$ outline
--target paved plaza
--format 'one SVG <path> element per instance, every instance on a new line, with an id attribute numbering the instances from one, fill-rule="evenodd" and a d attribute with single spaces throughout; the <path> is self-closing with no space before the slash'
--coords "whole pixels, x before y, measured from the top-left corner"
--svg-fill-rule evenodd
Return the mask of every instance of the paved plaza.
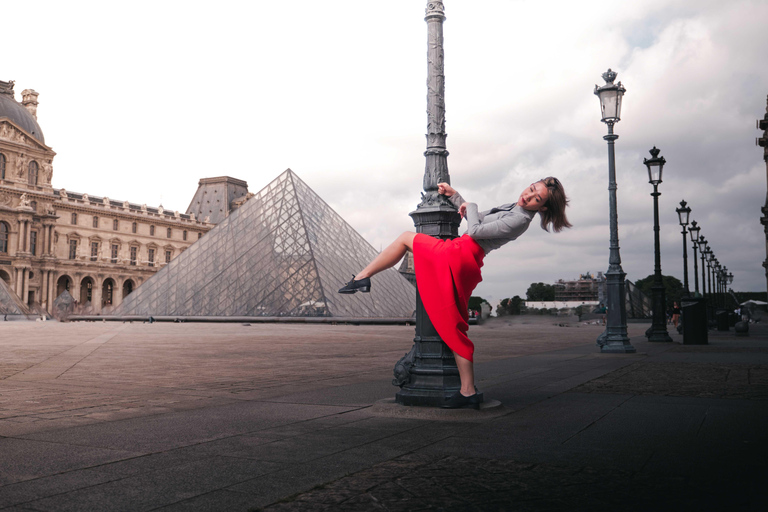
<path id="1" fill-rule="evenodd" d="M 599 354 L 594 341 L 603 328 L 566 319 L 533 316 L 496 319 L 470 329 L 477 348 L 477 384 L 487 398 L 502 401 L 504 414 L 493 417 L 473 414 L 423 418 L 389 415 L 375 403 L 393 397 L 392 366 L 412 346 L 413 326 L 173 323 L 0 322 L 0 511 L 37 511 L 462 510 L 764 510 L 768 499 L 768 327 L 753 325 L 749 337 L 736 338 L 733 332 L 711 332 L 709 346 L 684 346 L 673 332 L 674 343 L 649 344 L 642 335 L 649 324 L 628 325 L 636 355 Z"/>

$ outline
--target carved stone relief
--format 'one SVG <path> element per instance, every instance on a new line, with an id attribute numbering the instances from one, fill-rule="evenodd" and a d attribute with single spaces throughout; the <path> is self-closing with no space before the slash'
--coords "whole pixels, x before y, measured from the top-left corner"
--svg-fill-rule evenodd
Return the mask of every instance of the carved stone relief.
<path id="1" fill-rule="evenodd" d="M 47 160 L 49 161 L 44 162 L 42 168 L 43 166 L 43 178 L 44 176 L 45 183 L 49 184 L 51 183 L 52 175 L 52 165 L 51 160 Z"/>
<path id="2" fill-rule="evenodd" d="M 21 178 L 27 165 L 27 158 L 25 158 L 24 154 L 21 154 L 16 157 L 16 177 Z"/>
<path id="3" fill-rule="evenodd" d="M 8 193 L 4 192 L 0 193 L 0 205 L 5 206 L 11 206 L 13 197 L 12 195 Z"/>

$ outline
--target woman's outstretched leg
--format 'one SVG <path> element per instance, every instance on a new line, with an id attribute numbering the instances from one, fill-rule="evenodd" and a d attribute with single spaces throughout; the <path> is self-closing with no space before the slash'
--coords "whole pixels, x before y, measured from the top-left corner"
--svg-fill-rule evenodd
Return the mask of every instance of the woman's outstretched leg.
<path id="1" fill-rule="evenodd" d="M 413 250 L 413 240 L 416 234 L 413 232 L 404 232 L 393 242 L 378 255 L 361 271 L 354 277 L 355 281 L 370 277 L 380 272 L 396 265 L 405 255 L 407 250 Z"/>

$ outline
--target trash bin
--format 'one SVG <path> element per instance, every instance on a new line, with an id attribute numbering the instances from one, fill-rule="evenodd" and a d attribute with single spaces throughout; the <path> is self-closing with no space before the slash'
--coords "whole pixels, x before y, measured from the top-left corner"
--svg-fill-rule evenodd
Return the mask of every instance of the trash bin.
<path id="1" fill-rule="evenodd" d="M 683 344 L 690 345 L 708 344 L 707 314 L 706 299 L 701 297 L 685 297 L 681 299 L 681 306 L 683 321 Z"/>
<path id="2" fill-rule="evenodd" d="M 718 309 L 715 314 L 716 318 L 717 331 L 729 331 L 729 326 L 728 311 L 723 309 Z"/>

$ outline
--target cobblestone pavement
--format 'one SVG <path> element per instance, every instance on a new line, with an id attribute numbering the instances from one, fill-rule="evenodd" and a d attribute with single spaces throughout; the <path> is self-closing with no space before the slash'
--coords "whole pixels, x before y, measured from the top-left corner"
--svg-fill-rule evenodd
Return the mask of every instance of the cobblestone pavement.
<path id="1" fill-rule="evenodd" d="M 707 398 L 735 398 L 757 400 L 768 400 L 768 365 L 741 363 L 725 363 L 663 362 L 651 363 L 647 362 L 633 364 L 593 380 L 575 388 L 574 392 L 599 393 L 629 393 L 641 395 L 689 396 Z"/>
<path id="2" fill-rule="evenodd" d="M 684 346 L 673 332 L 676 343 L 647 343 L 642 336 L 648 324 L 628 325 L 637 354 L 600 354 L 594 344 L 603 327 L 544 317 L 517 317 L 472 327 L 471 335 L 478 348 L 476 374 L 481 391 L 505 405 L 506 415 L 473 421 L 378 416 L 372 413 L 372 404 L 395 394 L 390 384 L 394 362 L 412 346 L 413 330 L 411 326 L 150 324 L 18 322 L 0 324 L 0 511 L 109 511 L 388 510 L 763 510 L 768 498 L 763 484 L 768 476 L 766 376 L 768 365 L 768 330 L 757 324 L 746 338 L 711 331 L 709 346 Z"/>
<path id="3" fill-rule="evenodd" d="M 421 455 L 409 454 L 258 510 L 263 512 L 340 511 L 380 510 L 394 512 L 429 511 L 493 512 L 520 511 L 578 511 L 611 510 L 621 511 L 682 510 L 760 510 L 752 507 L 761 499 L 768 499 L 768 492 L 758 490 L 764 483 L 763 476 L 752 475 L 746 479 L 696 483 L 681 477 L 655 477 L 618 470 L 609 472 L 591 467 L 447 456 L 432 460 Z"/>

